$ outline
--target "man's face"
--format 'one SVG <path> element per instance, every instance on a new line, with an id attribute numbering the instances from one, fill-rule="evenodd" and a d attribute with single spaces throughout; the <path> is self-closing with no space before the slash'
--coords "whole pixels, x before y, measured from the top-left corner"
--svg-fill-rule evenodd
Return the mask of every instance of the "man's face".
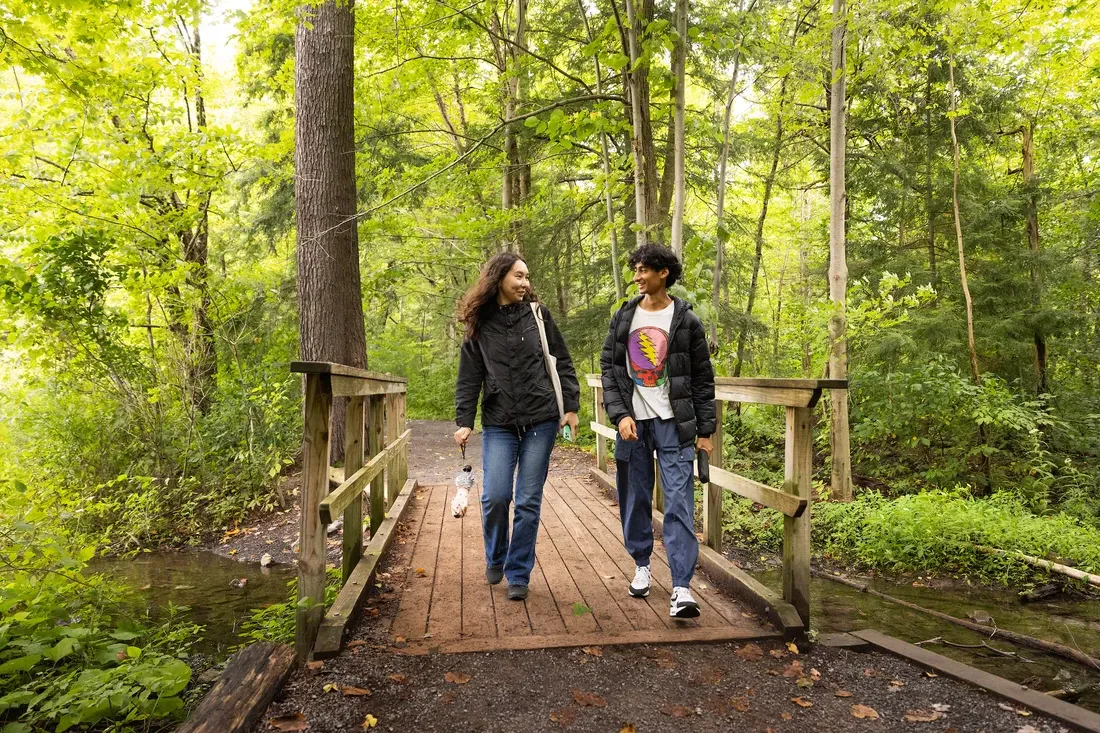
<path id="1" fill-rule="evenodd" d="M 640 294 L 644 295 L 659 292 L 663 287 L 669 273 L 668 269 L 655 270 L 651 269 L 644 264 L 640 263 L 635 267 L 633 280 L 638 289 Z"/>

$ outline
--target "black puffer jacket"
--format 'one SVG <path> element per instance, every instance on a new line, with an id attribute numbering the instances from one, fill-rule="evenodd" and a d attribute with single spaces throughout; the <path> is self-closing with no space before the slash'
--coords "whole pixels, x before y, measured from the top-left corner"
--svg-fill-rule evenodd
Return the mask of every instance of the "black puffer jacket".
<path id="1" fill-rule="evenodd" d="M 716 428 L 716 413 L 714 403 L 714 374 L 703 324 L 687 301 L 673 297 L 674 311 L 670 329 L 667 361 L 669 394 L 681 446 L 692 444 L 697 436 L 709 437 Z M 623 417 L 634 417 L 632 403 L 634 384 L 627 367 L 627 344 L 632 320 L 642 296 L 639 296 L 624 304 L 612 318 L 600 360 L 601 364 L 604 405 L 611 423 L 617 426 Z"/>
<path id="2" fill-rule="evenodd" d="M 482 391 L 482 424 L 489 426 L 511 426 L 524 427 L 559 418 L 556 399 L 546 368 L 536 321 L 528 301 L 502 307 L 491 301 L 481 310 L 478 339 L 464 341 L 461 349 L 456 390 L 456 422 L 459 427 L 474 427 L 478 396 Z M 539 309 L 544 325 L 550 350 L 557 360 L 557 369 L 562 388 L 565 412 L 578 412 L 580 389 L 567 347 L 547 308 L 540 304 Z"/>

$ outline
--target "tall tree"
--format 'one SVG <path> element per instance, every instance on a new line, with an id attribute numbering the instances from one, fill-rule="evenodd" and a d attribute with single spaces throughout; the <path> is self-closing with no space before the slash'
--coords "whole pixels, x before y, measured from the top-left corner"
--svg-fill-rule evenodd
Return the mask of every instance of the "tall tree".
<path id="1" fill-rule="evenodd" d="M 674 201 L 670 243 L 672 251 L 679 257 L 683 256 L 683 224 L 685 205 L 685 177 L 684 164 L 686 143 L 685 136 L 686 75 L 688 0 L 676 0 L 675 13 L 675 28 L 677 36 L 673 60 L 675 99 L 673 143 L 674 164 L 673 169 Z"/>
<path id="2" fill-rule="evenodd" d="M 359 264 L 356 204 L 354 114 L 354 51 L 355 23 L 351 0 L 333 0 L 302 9 L 295 37 L 295 206 L 296 210 L 300 353 L 302 360 L 339 362 L 353 367 L 366 367 L 365 337 Z M 331 444 L 336 457 L 344 444 L 343 413 L 334 408 Z"/>
<path id="3" fill-rule="evenodd" d="M 847 374 L 846 301 L 847 286 L 845 157 L 846 147 L 846 0 L 833 0 L 833 21 L 831 59 L 830 129 L 830 216 L 829 239 L 830 245 L 829 292 L 832 305 L 829 321 L 829 373 L 832 378 L 845 379 Z M 832 461 L 831 487 L 833 497 L 841 501 L 851 501 L 852 495 L 848 395 L 846 390 L 830 390 L 830 441 Z"/>
<path id="4" fill-rule="evenodd" d="M 1034 168 L 1034 139 L 1035 123 L 1032 118 L 1021 128 L 1022 136 L 1022 180 L 1026 196 L 1025 224 L 1030 255 L 1030 278 L 1032 304 L 1036 312 L 1034 317 L 1038 319 L 1038 312 L 1042 304 L 1042 287 L 1040 267 L 1040 244 L 1037 195 Z M 1046 336 L 1041 326 L 1037 323 L 1033 329 L 1034 351 L 1034 364 L 1037 393 L 1041 395 L 1048 392 L 1048 361 Z"/>
<path id="5" fill-rule="evenodd" d="M 957 135 L 958 95 L 955 80 L 955 61 L 953 56 L 949 63 L 950 99 L 950 108 L 949 115 L 953 157 L 953 176 L 952 197 L 954 225 L 956 234 L 960 281 L 965 303 L 968 351 L 972 377 L 975 384 L 981 384 L 981 379 L 976 350 L 973 308 L 973 303 L 968 282 L 958 194 L 960 161 L 960 148 Z"/>

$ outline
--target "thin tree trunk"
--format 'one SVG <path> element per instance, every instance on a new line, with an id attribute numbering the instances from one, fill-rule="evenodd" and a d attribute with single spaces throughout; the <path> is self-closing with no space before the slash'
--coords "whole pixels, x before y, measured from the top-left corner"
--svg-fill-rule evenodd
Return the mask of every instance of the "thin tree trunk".
<path id="1" fill-rule="evenodd" d="M 604 179 L 604 194 L 607 225 L 610 236 L 611 252 L 611 268 L 617 301 L 624 297 L 622 276 L 619 265 L 618 242 L 613 204 L 611 171 L 608 147 L 607 136 L 602 130 L 600 134 L 601 154 L 601 162 Z M 588 42 L 592 43 L 592 33 L 583 0 L 577 0 L 584 25 Z M 603 94 L 602 73 L 597 52 L 593 57 L 594 61 L 598 94 Z"/>
<path id="2" fill-rule="evenodd" d="M 729 237 L 724 227 L 725 199 L 730 138 L 732 107 L 737 95 L 737 88 L 740 66 L 741 47 L 744 39 L 744 32 L 741 33 L 735 53 L 734 64 L 723 119 L 723 139 L 719 164 L 716 221 L 716 255 L 713 273 L 712 296 L 712 306 L 714 314 L 711 324 L 711 334 L 712 348 L 717 348 L 718 338 L 718 315 L 720 311 L 720 290 L 725 262 L 725 244 Z M 739 0 L 738 10 L 739 14 L 743 3 Z"/>
<path id="3" fill-rule="evenodd" d="M 847 276 L 845 231 L 846 215 L 845 154 L 846 140 L 846 0 L 833 0 L 832 69 L 830 111 L 830 248 L 829 287 L 832 310 L 829 320 L 829 368 L 832 379 L 847 379 L 846 329 L 846 292 Z M 832 497 L 840 501 L 851 501 L 852 495 L 850 441 L 847 390 L 830 390 L 830 440 L 832 463 L 831 481 Z"/>
<path id="4" fill-rule="evenodd" d="M 301 9 L 295 42 L 295 195 L 296 211 L 300 352 L 302 360 L 337 362 L 360 368 L 367 366 L 356 221 L 354 114 L 354 44 L 355 28 L 352 0 L 330 0 L 320 5 Z M 344 442 L 343 411 L 335 409 L 345 401 L 337 400 L 334 405 L 331 438 L 334 459 L 341 459 Z"/>
<path id="5" fill-rule="evenodd" d="M 634 162 L 635 224 L 640 227 L 636 235 L 637 246 L 644 246 L 647 241 L 647 205 L 646 164 L 643 148 L 643 116 L 642 79 L 648 72 L 648 68 L 635 68 L 639 57 L 638 36 L 634 0 L 625 0 L 627 19 L 627 33 L 630 62 L 629 82 L 632 124 L 631 141 Z"/>
<path id="6" fill-rule="evenodd" d="M 1034 120 L 1030 120 L 1022 130 L 1023 182 L 1027 197 L 1026 210 L 1026 227 L 1030 256 L 1030 277 L 1032 292 L 1032 303 L 1036 311 L 1040 309 L 1042 301 L 1042 287 L 1040 265 L 1040 243 L 1034 170 Z M 1036 376 L 1037 393 L 1041 395 L 1048 392 L 1048 361 L 1046 337 L 1041 328 L 1037 325 L 1034 330 L 1034 365 Z"/>
<path id="7" fill-rule="evenodd" d="M 930 59 L 928 66 L 925 87 L 924 105 L 925 121 L 926 151 L 925 167 L 926 179 L 925 198 L 927 221 L 928 253 L 931 282 L 934 286 L 938 281 L 935 242 L 935 224 L 933 170 L 933 144 L 931 103 L 932 63 Z"/>
<path id="8" fill-rule="evenodd" d="M 685 206 L 685 133 L 686 81 L 686 52 L 688 41 L 688 0 L 676 0 L 675 17 L 675 24 L 678 37 L 674 53 L 675 80 L 674 143 L 674 199 L 670 241 L 672 251 L 681 259 L 683 254 L 683 222 Z"/>
<path id="9" fill-rule="evenodd" d="M 957 105 L 954 72 L 954 59 L 952 59 L 949 67 L 950 83 L 950 125 L 953 153 L 953 179 L 952 198 L 955 229 L 956 233 L 961 285 L 965 301 L 969 358 L 974 384 L 980 384 L 981 380 L 976 351 L 972 300 L 968 284 L 962 231 L 959 207 L 958 188 L 960 161 L 960 151 L 956 129 L 956 117 Z"/>
<path id="10" fill-rule="evenodd" d="M 807 242 L 807 237 L 803 236 L 803 229 L 808 220 L 808 211 L 807 190 L 802 188 L 800 201 L 799 238 L 799 252 L 800 280 L 802 300 L 802 310 L 800 318 L 801 360 L 802 376 L 808 378 L 812 375 L 812 352 L 809 332 L 806 321 L 811 305 L 811 293 L 809 273 L 809 248 Z"/>
<path id="11" fill-rule="evenodd" d="M 776 129 L 770 170 L 765 180 L 765 186 L 761 208 L 757 221 L 755 236 L 755 249 L 752 272 L 747 298 L 743 322 L 739 334 L 733 376 L 737 377 L 741 376 L 745 349 L 758 287 L 759 272 L 762 261 L 764 238 L 764 228 L 781 152 L 784 133 L 783 122 L 783 111 L 787 78 L 783 78 L 780 91 L 780 104 L 776 120 Z"/>

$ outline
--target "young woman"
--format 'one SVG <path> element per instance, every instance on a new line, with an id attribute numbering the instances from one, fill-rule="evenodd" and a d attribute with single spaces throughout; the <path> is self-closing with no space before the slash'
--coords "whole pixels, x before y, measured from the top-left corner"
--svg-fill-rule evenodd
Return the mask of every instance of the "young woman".
<path id="1" fill-rule="evenodd" d="M 479 393 L 483 393 L 481 407 L 483 431 L 482 445 L 484 489 L 481 496 L 487 582 L 494 585 L 507 578 L 509 600 L 526 600 L 534 560 L 543 491 L 557 430 L 566 423 L 576 433 L 580 390 L 568 349 L 546 306 L 537 305 L 538 317 L 543 322 L 551 354 L 556 357 L 566 416 L 560 419 L 555 393 L 547 369 L 535 314 L 530 304 L 539 302 L 532 289 L 526 264 L 514 252 L 495 255 L 482 268 L 479 279 L 459 304 L 458 319 L 467 327 L 460 355 L 456 394 L 456 444 L 464 446 L 473 430 Z M 514 519 L 509 539 L 509 507 L 515 497 Z"/>

